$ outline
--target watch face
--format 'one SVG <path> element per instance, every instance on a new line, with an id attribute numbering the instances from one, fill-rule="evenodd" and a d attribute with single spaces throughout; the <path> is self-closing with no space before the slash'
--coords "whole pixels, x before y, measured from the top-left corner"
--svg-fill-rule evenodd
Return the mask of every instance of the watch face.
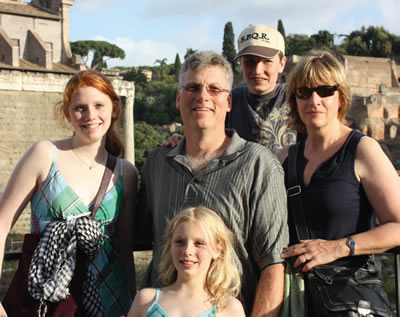
<path id="1" fill-rule="evenodd" d="M 351 250 L 351 254 L 349 255 L 354 255 L 356 244 L 354 240 L 350 237 L 349 236 L 347 243 L 347 244 Z"/>

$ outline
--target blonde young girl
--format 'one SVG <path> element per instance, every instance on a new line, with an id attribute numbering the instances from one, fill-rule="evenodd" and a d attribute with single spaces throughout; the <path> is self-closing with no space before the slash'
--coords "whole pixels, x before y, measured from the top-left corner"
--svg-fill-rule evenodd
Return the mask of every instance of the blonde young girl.
<path id="1" fill-rule="evenodd" d="M 127 317 L 186 316 L 195 316 L 199 317 L 214 316 L 245 316 L 241 303 L 234 297 L 239 293 L 240 285 L 240 276 L 235 262 L 233 258 L 233 235 L 218 215 L 210 209 L 202 207 L 184 209 L 172 219 L 166 231 L 165 240 L 160 267 L 160 280 L 165 287 L 161 289 L 150 288 L 141 290 L 137 295 Z"/>

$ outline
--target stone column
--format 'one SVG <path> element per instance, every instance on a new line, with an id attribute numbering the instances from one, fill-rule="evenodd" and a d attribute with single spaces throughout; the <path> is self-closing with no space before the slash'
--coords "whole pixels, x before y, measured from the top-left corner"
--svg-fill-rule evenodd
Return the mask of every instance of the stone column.
<path id="1" fill-rule="evenodd" d="M 108 77 L 111 81 L 114 88 L 116 92 L 122 99 L 122 103 L 121 107 L 122 112 L 120 118 L 121 125 L 123 130 L 122 135 L 125 148 L 125 154 L 124 158 L 134 164 L 135 160 L 134 153 L 134 127 L 133 110 L 135 91 L 135 87 L 134 82 L 130 81 L 125 81 L 122 76 L 119 76 L 119 69 L 102 69 L 102 73 Z"/>
<path id="2" fill-rule="evenodd" d="M 134 88 L 128 92 L 126 97 L 125 106 L 123 109 L 124 112 L 123 117 L 124 122 L 123 123 L 123 133 L 125 148 L 125 158 L 133 164 L 135 164 L 134 145 L 134 120 L 133 116 L 134 102 Z"/>
<path id="3" fill-rule="evenodd" d="M 64 63 L 68 63 L 69 59 L 70 61 L 72 57 L 72 52 L 70 47 L 69 34 L 69 8 L 74 4 L 74 0 L 62 0 L 60 4 L 61 5 L 62 25 L 62 47 L 63 45 L 62 54 L 62 62 Z"/>

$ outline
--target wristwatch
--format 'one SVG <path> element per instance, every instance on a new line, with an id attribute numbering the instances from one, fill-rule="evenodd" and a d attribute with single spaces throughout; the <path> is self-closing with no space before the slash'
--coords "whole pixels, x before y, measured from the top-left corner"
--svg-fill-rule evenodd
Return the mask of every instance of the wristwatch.
<path id="1" fill-rule="evenodd" d="M 355 253 L 356 243 L 350 235 L 348 238 L 347 236 L 347 245 L 350 249 L 350 256 L 354 256 Z"/>

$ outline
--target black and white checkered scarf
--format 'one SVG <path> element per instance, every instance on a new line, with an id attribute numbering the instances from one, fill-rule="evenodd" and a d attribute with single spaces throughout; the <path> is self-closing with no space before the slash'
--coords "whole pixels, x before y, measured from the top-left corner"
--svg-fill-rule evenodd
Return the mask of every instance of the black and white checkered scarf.
<path id="1" fill-rule="evenodd" d="M 58 302 L 66 299 L 69 295 L 69 286 L 74 274 L 76 262 L 77 248 L 83 251 L 89 260 L 93 260 L 99 252 L 102 244 L 103 235 L 101 231 L 100 223 L 88 217 L 82 217 L 64 221 L 54 221 L 48 224 L 45 229 L 42 237 L 33 255 L 29 270 L 28 279 L 28 290 L 32 297 L 41 302 L 39 310 L 39 316 L 45 316 L 47 309 L 46 302 Z M 97 289 L 95 275 L 89 270 L 83 285 L 82 308 L 84 316 L 103 316 L 99 295 Z M 86 295 L 91 293 L 91 297 Z"/>

